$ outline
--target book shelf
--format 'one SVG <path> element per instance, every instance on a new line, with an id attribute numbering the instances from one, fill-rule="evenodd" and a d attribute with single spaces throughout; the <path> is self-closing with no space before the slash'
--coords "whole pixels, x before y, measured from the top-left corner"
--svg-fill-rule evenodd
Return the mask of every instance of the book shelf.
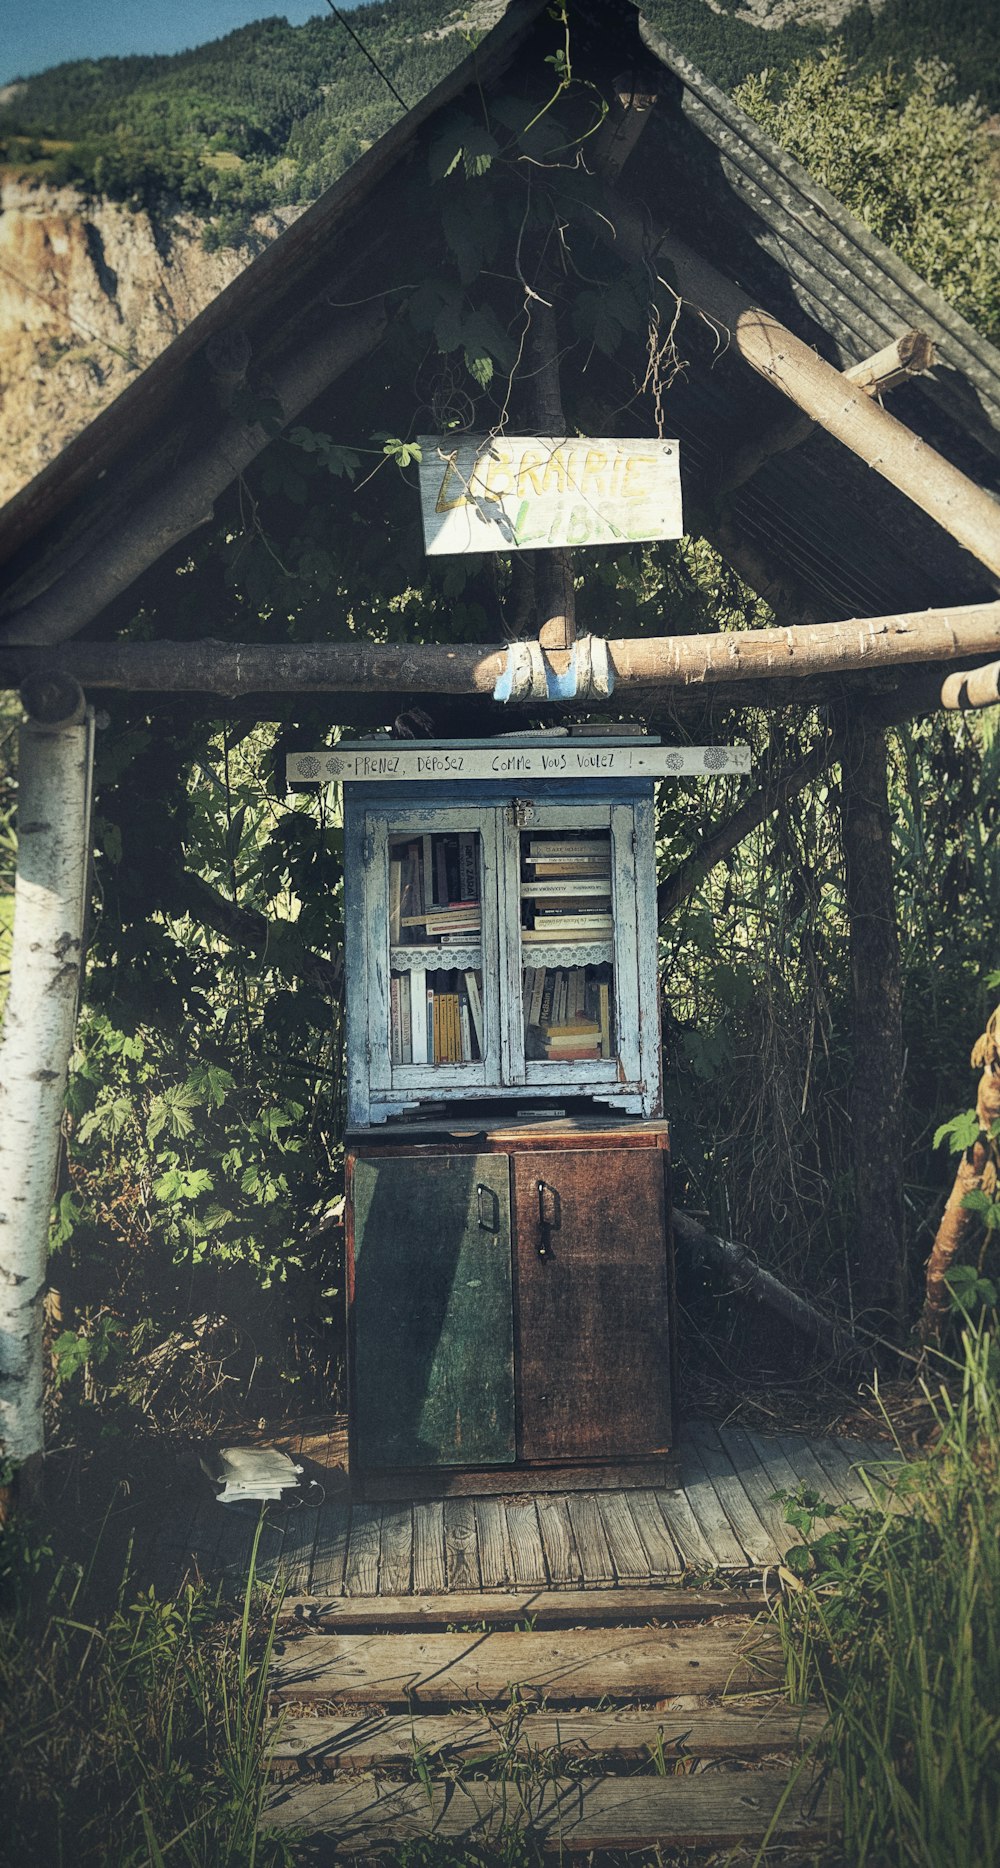
<path id="1" fill-rule="evenodd" d="M 603 776 L 595 741 L 593 764 L 585 776 L 541 782 L 437 779 L 388 786 L 345 781 L 345 909 L 348 982 L 349 1121 L 360 1128 L 466 1101 L 611 1107 L 627 1115 L 651 1117 L 660 1112 L 653 780 Z"/>
<path id="2" fill-rule="evenodd" d="M 668 1137 L 661 1115 L 652 741 L 537 735 L 396 749 L 388 741 L 351 743 L 328 756 L 343 781 L 349 1128 L 346 1155 L 346 1242 L 352 1482 L 371 1498 L 482 1489 L 556 1488 L 667 1481 L 672 1437 Z"/>

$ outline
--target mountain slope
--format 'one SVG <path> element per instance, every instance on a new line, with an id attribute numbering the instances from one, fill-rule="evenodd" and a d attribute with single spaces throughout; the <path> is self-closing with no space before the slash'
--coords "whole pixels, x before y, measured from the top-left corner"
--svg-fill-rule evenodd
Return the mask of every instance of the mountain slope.
<path id="1" fill-rule="evenodd" d="M 390 82 L 383 81 L 337 20 L 326 14 L 296 28 L 272 17 L 179 56 L 76 61 L 4 88 L 0 103 L 0 503 L 42 467 L 221 289 L 300 206 L 330 184 L 401 112 L 390 85 L 410 105 L 458 61 L 500 10 L 502 0 L 474 0 L 464 11 L 441 0 L 394 0 L 360 7 L 349 17 Z M 893 59 L 904 68 L 920 57 L 946 57 L 956 66 L 959 93 L 978 90 L 991 107 L 1000 101 L 1000 13 L 975 0 L 886 0 L 876 8 L 843 0 L 643 0 L 644 10 L 667 37 L 725 89 L 767 66 L 783 70 L 822 47 L 833 32 L 865 70 Z"/>

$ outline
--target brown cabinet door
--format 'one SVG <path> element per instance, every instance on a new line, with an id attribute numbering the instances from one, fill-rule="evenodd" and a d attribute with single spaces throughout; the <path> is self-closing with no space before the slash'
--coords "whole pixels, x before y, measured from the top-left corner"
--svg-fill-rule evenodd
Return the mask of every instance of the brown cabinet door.
<path id="1" fill-rule="evenodd" d="M 519 1457 L 541 1461 L 623 1457 L 657 1452 L 670 1446 L 668 1298 L 664 1156 L 659 1149 L 544 1150 L 513 1155 L 519 1355 L 517 1388 Z"/>

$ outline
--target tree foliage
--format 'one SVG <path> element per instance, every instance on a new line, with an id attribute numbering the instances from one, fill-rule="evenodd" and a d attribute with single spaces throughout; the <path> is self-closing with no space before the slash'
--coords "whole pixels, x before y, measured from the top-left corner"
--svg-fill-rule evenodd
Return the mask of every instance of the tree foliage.
<path id="1" fill-rule="evenodd" d="M 856 69 L 842 48 L 802 63 L 790 75 L 768 70 L 744 83 L 736 99 L 782 147 L 801 158 L 812 174 L 922 276 L 942 290 L 959 311 L 988 336 L 1000 336 L 1000 192 L 994 142 L 983 106 L 974 98 L 956 100 L 954 70 L 939 60 L 919 60 L 911 70 L 891 65 L 869 74 Z"/>

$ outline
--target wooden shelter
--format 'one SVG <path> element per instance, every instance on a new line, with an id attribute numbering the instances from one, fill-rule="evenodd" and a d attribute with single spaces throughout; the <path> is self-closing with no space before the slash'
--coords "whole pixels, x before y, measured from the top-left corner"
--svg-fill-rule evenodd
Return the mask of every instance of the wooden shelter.
<path id="1" fill-rule="evenodd" d="M 585 180 L 569 211 L 577 266 L 545 297 L 552 252 L 513 253 L 503 278 L 472 270 L 501 324 L 526 303 L 532 313 L 528 344 L 534 432 L 557 434 L 596 410 L 631 433 L 643 364 L 651 400 L 642 418 L 679 439 L 688 530 L 703 534 L 776 612 L 777 629 L 699 636 L 670 634 L 608 642 L 615 693 L 578 679 L 575 708 L 630 710 L 710 737 L 713 718 L 733 704 L 829 706 L 836 736 L 792 772 L 772 771 L 691 869 L 734 843 L 835 755 L 841 759 L 855 986 L 855 1170 L 871 1261 L 886 1274 L 871 1302 L 890 1310 L 900 1228 L 898 1170 L 891 1170 L 901 1048 L 882 729 L 928 707 L 996 701 L 1000 668 L 1000 355 L 621 0 L 582 0 L 572 8 L 573 69 L 608 106 L 602 122 L 580 125 L 571 168 Z M 289 695 L 329 695 L 331 721 L 386 720 L 422 694 L 439 697 L 443 719 L 511 725 L 500 678 L 510 673 L 509 637 L 539 635 L 551 667 L 585 666 L 565 554 L 544 555 L 516 582 L 494 642 L 421 645 L 369 640 L 339 617 L 313 642 L 245 641 L 208 614 L 198 637 L 170 629 L 178 575 L 210 519 L 237 525 L 244 477 L 275 436 L 304 418 L 346 446 L 386 417 L 405 436 L 428 403 L 410 372 L 393 376 L 392 336 L 415 285 L 456 266 L 432 176 L 442 138 L 457 151 L 516 104 L 523 127 L 550 108 L 555 25 L 543 0 L 518 0 L 454 73 L 412 109 L 258 259 L 0 514 L 0 680 L 21 687 L 38 730 L 78 732 L 79 689 L 227 696 L 268 719 Z M 561 361 L 551 302 L 565 320 L 582 298 L 591 254 L 605 311 L 619 268 L 646 282 L 655 315 Z M 350 511 L 375 531 L 385 525 L 420 567 L 417 502 L 403 486 L 383 498 L 384 480 Z M 518 717 L 557 717 L 561 704 L 527 683 Z M 153 640 L 129 633 L 143 605 L 158 618 Z M 39 1276 L 27 1272 L 24 1300 L 36 1320 Z M 660 910 L 682 897 L 691 877 L 668 884 Z M 61 1095 L 66 1057 L 44 1063 Z M 0 1269 L 10 1216 L 0 1212 Z M 525 188 L 516 156 L 510 188 Z"/>

